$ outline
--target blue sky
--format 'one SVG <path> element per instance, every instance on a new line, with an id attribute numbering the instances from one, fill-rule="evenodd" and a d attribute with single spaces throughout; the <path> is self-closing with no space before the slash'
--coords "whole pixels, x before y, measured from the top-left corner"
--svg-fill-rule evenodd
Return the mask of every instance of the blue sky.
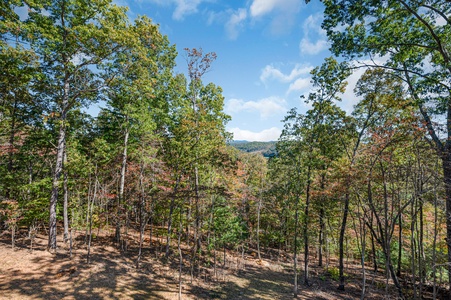
<path id="1" fill-rule="evenodd" d="M 283 127 L 282 119 L 292 107 L 297 107 L 299 113 L 304 113 L 309 107 L 299 96 L 307 96 L 311 90 L 310 71 L 315 67 L 321 65 L 325 58 L 331 55 L 326 35 L 321 26 L 323 19 L 323 4 L 318 0 L 313 0 L 307 5 L 304 0 L 112 0 L 115 4 L 129 7 L 128 16 L 133 20 L 139 15 L 146 15 L 159 25 L 162 34 L 167 35 L 171 44 L 175 44 L 179 53 L 176 72 L 186 73 L 187 65 L 183 48 L 201 48 L 206 52 L 215 52 L 218 56 L 210 71 L 202 78 L 205 84 L 211 82 L 222 87 L 225 100 L 224 111 L 233 118 L 227 125 L 227 130 L 233 134 L 235 140 L 263 141 L 273 141 L 278 139 Z M 349 114 L 358 100 L 353 92 L 353 88 L 365 69 L 360 67 L 348 79 L 348 87 L 338 105 Z M 23 19 L 27 16 L 27 7 L 21 7 L 16 10 Z M 92 106 L 87 111 L 94 115 L 98 113 L 99 108 Z M 387 59 L 375 57 L 376 62 L 383 63 Z M 363 63 L 373 63 L 364 58 Z M 358 65 L 363 62 L 353 61 Z"/>
<path id="2" fill-rule="evenodd" d="M 283 127 L 282 120 L 290 108 L 297 107 L 300 113 L 307 109 L 300 96 L 308 93 L 311 87 L 309 73 L 315 66 L 320 65 L 325 57 L 330 56 L 326 35 L 321 29 L 323 6 L 319 1 L 312 1 L 307 5 L 304 0 L 250 0 L 246 1 L 220 0 L 116 0 L 117 5 L 129 6 L 129 17 L 134 18 L 138 15 L 146 15 L 159 25 L 162 33 L 168 36 L 170 42 L 176 45 L 179 53 L 177 71 L 186 72 L 186 63 L 183 48 L 200 48 L 207 52 L 215 52 L 218 56 L 210 71 L 204 78 L 204 83 L 212 82 L 222 87 L 225 100 L 224 111 L 233 117 L 227 125 L 227 129 L 234 134 L 234 140 L 253 140 L 262 141 L 277 140 Z"/>
<path id="3" fill-rule="evenodd" d="M 323 62 L 324 58 L 330 56 L 329 45 L 325 32 L 320 28 L 323 17 L 323 5 L 317 0 L 313 0 L 308 4 L 303 0 L 113 0 L 115 4 L 129 7 L 128 16 L 133 20 L 139 15 L 146 15 L 159 25 L 162 34 L 167 35 L 171 44 L 175 44 L 179 53 L 176 72 L 186 73 L 187 66 L 184 48 L 202 48 L 205 53 L 214 52 L 218 55 L 210 71 L 202 78 L 205 84 L 211 82 L 222 87 L 225 100 L 224 111 L 233 118 L 227 125 L 227 130 L 233 134 L 235 140 L 263 141 L 277 141 L 283 127 L 282 119 L 292 107 L 298 108 L 298 112 L 303 113 L 309 108 L 299 96 L 308 94 L 311 89 L 310 71 Z M 339 105 L 349 113 L 356 101 L 352 91 L 356 81 L 363 72 L 363 68 L 348 79 L 349 87 Z M 99 112 L 99 107 L 92 107 L 87 111 L 95 115 Z M 26 14 L 26 8 L 18 8 L 19 15 Z"/>

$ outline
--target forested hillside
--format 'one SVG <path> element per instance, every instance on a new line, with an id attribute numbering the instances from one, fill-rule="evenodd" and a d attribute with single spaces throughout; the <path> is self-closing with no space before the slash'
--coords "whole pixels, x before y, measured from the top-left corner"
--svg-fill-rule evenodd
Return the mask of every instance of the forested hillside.
<path id="1" fill-rule="evenodd" d="M 311 71 L 311 91 L 305 99 L 308 110 L 290 109 L 283 122 L 284 130 L 276 143 L 234 143 L 225 126 L 231 118 L 224 111 L 224 98 L 220 85 L 205 82 L 205 75 L 215 63 L 216 54 L 195 47 L 180 53 L 147 15 L 130 20 L 126 9 L 107 0 L 9 1 L 0 3 L 0 226 L 3 231 L 0 242 L 32 248 L 36 236 L 45 236 L 47 250 L 54 254 L 49 262 L 67 259 L 75 246 L 87 250 L 79 264 L 91 264 L 94 246 L 105 248 L 96 252 L 97 263 L 107 251 L 111 257 L 126 257 L 135 270 L 121 269 L 136 275 L 146 261 L 146 271 L 157 265 L 178 274 L 174 283 L 181 298 L 183 286 L 194 279 L 219 282 L 218 269 L 227 269 L 227 259 L 236 261 L 237 277 L 246 272 L 237 259 L 253 259 L 256 268 L 266 260 L 286 261 L 290 270 L 248 269 L 259 281 L 280 271 L 285 293 L 299 297 L 313 285 L 321 287 L 326 275 L 333 280 L 333 295 L 345 295 L 352 285 L 361 299 L 378 290 L 387 298 L 418 299 L 451 298 L 451 188 L 451 1 L 322 1 L 325 7 L 323 26 L 334 54 Z M 353 112 L 347 112 L 339 106 L 352 71 L 365 69 L 355 87 Z M 177 55 L 186 57 L 186 75 L 174 72 Z M 86 109 L 98 102 L 104 103 L 97 117 L 86 113 Z M 227 287 L 237 293 L 210 297 L 233 299 L 246 287 Z M 27 17 L 19 17 L 16 8 L 26 6 Z M 33 297 L 18 290 L 19 298 Z M 4 291 L 15 288 L 12 281 Z M 14 280 L 13 274 L 1 280 Z M 378 276 L 387 280 L 374 282 Z M 228 286 L 224 275 L 221 284 Z"/>
<path id="2" fill-rule="evenodd" d="M 253 153 L 261 153 L 264 157 L 268 157 L 267 158 L 276 156 L 276 142 L 262 142 L 234 141 L 230 141 L 229 144 L 230 145 L 239 150 L 244 152 Z"/>

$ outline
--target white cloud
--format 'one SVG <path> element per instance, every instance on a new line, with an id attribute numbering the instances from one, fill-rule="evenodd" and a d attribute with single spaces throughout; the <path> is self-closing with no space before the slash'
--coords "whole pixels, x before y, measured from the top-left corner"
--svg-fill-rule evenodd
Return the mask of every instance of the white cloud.
<path id="1" fill-rule="evenodd" d="M 324 31 L 321 27 L 322 19 L 323 21 L 323 16 L 320 14 L 314 14 L 316 15 L 311 15 L 305 20 L 303 24 L 303 28 L 304 32 L 309 32 L 314 31 L 318 34 L 324 35 Z"/>
<path id="2" fill-rule="evenodd" d="M 271 79 L 275 79 L 281 82 L 286 82 L 284 83 L 290 82 L 302 75 L 308 74 L 313 68 L 310 66 L 306 66 L 296 65 L 293 69 L 289 74 L 283 74 L 283 72 L 271 65 L 267 65 L 262 71 L 262 73 L 260 76 L 260 80 L 265 83 L 267 80 Z"/>
<path id="3" fill-rule="evenodd" d="M 197 9 L 198 5 L 203 1 L 201 0 L 175 0 L 176 5 L 176 9 L 173 13 L 173 18 L 176 20 L 183 20 L 184 16 L 187 15 L 192 14 L 197 12 Z"/>
<path id="4" fill-rule="evenodd" d="M 280 1 L 276 0 L 254 0 L 250 7 L 250 12 L 252 17 L 256 17 L 264 15 L 272 11 L 276 6 L 276 4 Z"/>
<path id="5" fill-rule="evenodd" d="M 309 89 L 312 87 L 311 80 L 310 78 L 298 78 L 297 80 L 290 84 L 287 94 L 288 94 L 294 91 L 301 91 Z"/>
<path id="6" fill-rule="evenodd" d="M 276 127 L 271 127 L 273 128 L 263 130 L 259 132 L 254 132 L 247 130 L 243 130 L 239 128 L 231 128 L 229 131 L 234 134 L 233 135 L 233 139 L 236 140 L 259 141 L 276 141 L 279 137 L 281 133 L 280 129 Z"/>
<path id="7" fill-rule="evenodd" d="M 314 55 L 319 53 L 324 50 L 326 50 L 329 46 L 329 42 L 327 41 L 326 32 L 321 28 L 321 24 L 324 17 L 320 14 L 314 14 L 316 15 L 311 15 L 304 21 L 303 26 L 304 36 L 301 41 L 299 45 L 300 50 L 301 54 L 305 54 Z M 312 41 L 312 34 L 316 39 L 316 41 Z"/>
<path id="8" fill-rule="evenodd" d="M 299 9 L 300 4 L 303 0 L 253 0 L 253 1 L 250 7 L 250 13 L 252 17 L 260 17 L 270 13 L 276 10 L 286 12 L 292 12 L 297 13 Z"/>
<path id="9" fill-rule="evenodd" d="M 271 21 L 269 26 L 269 30 L 271 34 L 276 35 L 284 34 L 290 31 L 290 30 L 296 22 L 296 16 L 300 10 L 301 4 L 305 1 L 301 0 L 253 0 L 251 5 L 249 9 L 251 17 L 255 19 L 260 19 L 267 15 L 271 15 Z"/>
<path id="10" fill-rule="evenodd" d="M 313 55 L 317 54 L 324 50 L 326 50 L 329 46 L 329 42 L 326 40 L 321 39 L 316 41 L 317 42 L 313 43 L 307 38 L 303 38 L 300 43 L 300 49 L 301 53 L 303 53 Z"/>
<path id="11" fill-rule="evenodd" d="M 287 111 L 286 105 L 286 101 L 284 99 L 277 97 L 270 97 L 256 101 L 244 101 L 240 99 L 231 99 L 226 103 L 225 111 L 230 114 L 239 112 L 243 111 L 254 112 L 259 112 L 261 119 L 266 119 L 272 115 L 279 113 L 283 113 Z"/>
<path id="12" fill-rule="evenodd" d="M 172 16 L 174 20 L 183 20 L 186 15 L 188 15 L 193 14 L 198 12 L 198 6 L 203 2 L 209 1 L 207 0 L 150 0 L 150 1 L 159 5 L 171 5 L 171 4 L 175 5 L 175 9 Z"/>
<path id="13" fill-rule="evenodd" d="M 233 40 L 237 38 L 240 30 L 243 26 L 243 21 L 245 21 L 247 17 L 247 11 L 245 8 L 241 8 L 232 13 L 229 20 L 228 21 L 225 25 L 225 27 L 228 37 Z"/>

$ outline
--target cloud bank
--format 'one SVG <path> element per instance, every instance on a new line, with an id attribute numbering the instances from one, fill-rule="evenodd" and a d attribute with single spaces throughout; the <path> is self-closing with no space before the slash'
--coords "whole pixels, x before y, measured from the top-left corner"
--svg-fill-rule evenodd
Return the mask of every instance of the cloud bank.
<path id="1" fill-rule="evenodd" d="M 233 134 L 233 139 L 236 140 L 259 141 L 265 141 L 263 142 L 272 141 L 277 141 L 281 133 L 280 129 L 276 127 L 274 127 L 258 132 L 254 132 L 246 130 L 242 130 L 239 128 L 232 128 L 228 131 Z"/>
<path id="2" fill-rule="evenodd" d="M 256 101 L 246 101 L 239 99 L 230 99 L 227 103 L 225 107 L 225 111 L 229 114 L 237 113 L 242 111 L 253 112 L 257 112 L 260 116 L 261 119 L 267 119 L 271 116 L 280 113 L 285 113 L 287 110 L 286 106 L 286 102 L 284 99 L 277 97 L 269 97 Z"/>

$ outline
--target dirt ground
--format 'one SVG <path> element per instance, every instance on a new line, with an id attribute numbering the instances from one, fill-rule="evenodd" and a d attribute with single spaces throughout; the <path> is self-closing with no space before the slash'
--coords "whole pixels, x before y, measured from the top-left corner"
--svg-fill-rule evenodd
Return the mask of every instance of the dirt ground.
<path id="1" fill-rule="evenodd" d="M 150 252 L 148 247 L 143 249 L 143 256 L 139 268 L 136 268 L 137 252 L 131 248 L 126 252 L 120 251 L 115 247 L 107 233 L 95 238 L 91 250 L 91 262 L 87 264 L 87 252 L 83 235 L 75 237 L 71 258 L 68 247 L 59 239 L 58 244 L 60 248 L 56 254 L 46 251 L 47 240 L 45 235 L 37 235 L 34 241 L 33 250 L 30 249 L 30 241 L 24 233 L 16 243 L 16 247 L 12 250 L 10 234 L 5 231 L 0 237 L 0 299 L 158 299 L 178 299 L 178 256 L 176 251 L 173 261 L 166 261 L 161 253 Z M 293 272 L 290 258 L 280 261 L 265 259 L 259 260 L 251 255 L 246 255 L 244 260 L 229 253 L 225 267 L 218 267 L 216 277 L 212 267 L 200 270 L 200 276 L 191 280 L 189 269 L 185 264 L 182 288 L 182 299 L 257 299 L 278 300 L 293 299 Z M 338 284 L 324 268 L 315 267 L 312 262 L 310 287 L 300 285 L 298 299 L 360 299 L 361 292 L 360 271 L 358 266 L 347 268 L 348 280 L 345 292 L 339 292 L 336 288 Z M 376 277 L 374 281 L 368 273 L 367 299 L 397 299 L 391 285 L 387 296 L 382 278 Z"/>

